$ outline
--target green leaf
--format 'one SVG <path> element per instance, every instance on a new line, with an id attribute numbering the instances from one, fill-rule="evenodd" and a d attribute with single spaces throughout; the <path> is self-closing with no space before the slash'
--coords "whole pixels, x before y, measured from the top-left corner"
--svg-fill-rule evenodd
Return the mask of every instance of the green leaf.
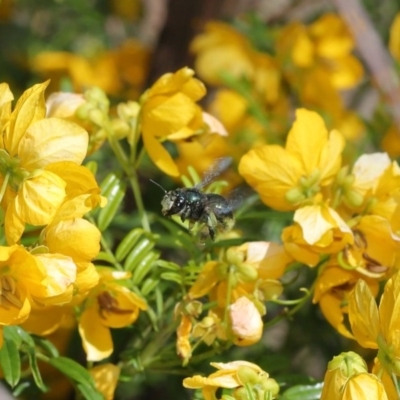
<path id="1" fill-rule="evenodd" d="M 173 281 L 179 284 L 180 285 L 182 285 L 182 276 L 179 274 L 172 272 L 165 272 L 160 275 L 162 279 L 169 281 Z"/>
<path id="2" fill-rule="evenodd" d="M 79 383 L 77 386 L 77 388 L 84 397 L 85 399 L 90 400 L 104 400 L 104 396 L 100 393 L 97 391 L 94 392 L 91 386 L 82 384 L 83 383 Z"/>
<path id="3" fill-rule="evenodd" d="M 156 278 L 152 276 L 147 278 L 146 279 L 141 287 L 141 290 L 140 290 L 143 296 L 145 297 L 154 290 L 154 289 L 158 284 L 159 286 L 160 281 L 158 277 Z"/>
<path id="4" fill-rule="evenodd" d="M 21 363 L 19 351 L 17 344 L 14 340 L 10 340 L 5 338 L 2 348 L 0 350 L 0 362 L 3 372 L 4 378 L 11 387 L 15 387 L 18 383 L 20 379 L 21 375 Z"/>
<path id="5" fill-rule="evenodd" d="M 317 383 L 314 385 L 299 385 L 292 387 L 287 390 L 280 396 L 280 400 L 316 400 L 320 399 L 323 383 Z"/>
<path id="6" fill-rule="evenodd" d="M 94 387 L 93 379 L 88 370 L 83 367 L 72 359 L 65 357 L 57 357 L 49 360 L 49 363 L 64 374 L 70 378 L 74 381 L 79 383 L 92 385 Z"/>
<path id="7" fill-rule="evenodd" d="M 19 348 L 22 343 L 22 338 L 20 334 L 19 333 L 22 328 L 21 328 L 17 326 L 5 326 L 3 330 L 4 341 L 5 340 L 9 340 L 14 342 L 17 346 Z"/>
<path id="8" fill-rule="evenodd" d="M 113 183 L 113 186 L 107 192 L 106 196 L 108 200 L 107 204 L 104 208 L 100 210 L 98 219 L 97 223 L 100 230 L 103 231 L 106 229 L 114 218 L 120 206 L 125 195 L 126 188 L 126 184 L 122 181 L 116 178 Z"/>
<path id="9" fill-rule="evenodd" d="M 65 357 L 57 357 L 49 360 L 49 363 L 59 370 L 77 384 L 76 386 L 78 389 L 87 400 L 104 400 L 103 396 L 98 392 L 95 386 L 93 379 L 88 370 L 83 367 L 79 364 L 73 360 Z"/>
<path id="10" fill-rule="evenodd" d="M 30 367 L 36 384 L 38 388 L 44 392 L 47 391 L 47 388 L 43 381 L 43 380 L 41 376 L 40 371 L 37 364 L 36 353 L 34 348 L 28 348 L 26 352 L 28 356 Z"/>
<path id="11" fill-rule="evenodd" d="M 23 381 L 15 387 L 15 388 L 12 392 L 12 393 L 15 398 L 19 398 L 23 391 L 27 389 L 32 386 L 32 383 L 27 381 Z"/>
<path id="12" fill-rule="evenodd" d="M 145 236 L 143 236 L 140 241 L 139 241 L 126 259 L 124 264 L 125 270 L 130 271 L 134 270 L 134 269 L 147 254 L 151 251 L 154 246 L 154 241 Z"/>
<path id="13" fill-rule="evenodd" d="M 99 252 L 96 258 L 97 261 L 105 261 L 111 264 L 114 264 L 115 262 L 115 260 L 113 256 L 105 252 L 101 251 L 102 252 Z"/>
<path id="14" fill-rule="evenodd" d="M 135 228 L 128 233 L 121 242 L 117 249 L 115 253 L 116 258 L 119 262 L 123 260 L 134 247 L 138 241 L 140 237 L 144 234 L 144 230 L 140 228 Z"/>
<path id="15" fill-rule="evenodd" d="M 36 345 L 43 349 L 47 354 L 50 357 L 58 357 L 59 355 L 58 349 L 53 345 L 53 343 L 46 339 L 42 337 L 34 337 L 34 338 Z"/>
<path id="16" fill-rule="evenodd" d="M 20 327 L 17 327 L 17 331 L 18 335 L 22 340 L 22 341 L 30 347 L 33 348 L 35 347 L 35 342 L 31 335 L 25 331 L 25 330 Z"/>
<path id="17" fill-rule="evenodd" d="M 151 252 L 144 257 L 135 267 L 132 274 L 132 283 L 135 285 L 139 285 L 145 276 L 150 272 L 159 256 L 159 252 Z"/>

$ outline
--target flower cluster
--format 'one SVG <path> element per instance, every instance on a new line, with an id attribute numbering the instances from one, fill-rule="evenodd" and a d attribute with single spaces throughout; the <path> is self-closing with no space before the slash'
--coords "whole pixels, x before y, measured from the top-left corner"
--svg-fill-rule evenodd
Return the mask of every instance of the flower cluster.
<path id="1" fill-rule="evenodd" d="M 46 108 L 44 93 L 48 82 L 31 87 L 21 97 L 12 111 L 11 104 L 13 95 L 6 84 L 0 84 L 1 143 L 0 160 L 1 204 L 4 214 L 4 235 L 7 245 L 0 246 L 1 260 L 1 291 L 0 326 L 21 325 L 28 331 L 40 335 L 47 335 L 58 329 L 72 314 L 73 307 L 80 306 L 79 328 L 88 360 L 102 360 L 112 353 L 113 347 L 109 329 L 129 325 L 137 319 L 140 309 L 146 309 L 146 303 L 126 287 L 118 284 L 118 280 L 127 278 L 130 273 L 115 275 L 115 271 L 97 270 L 92 262 L 99 252 L 101 232 L 83 216 L 98 206 L 103 207 L 107 200 L 100 195 L 100 189 L 91 171 L 82 164 L 87 152 L 89 140 L 88 133 L 80 126 L 69 120 L 69 115 L 64 114 L 60 119 L 51 114 L 63 114 L 53 102 Z M 28 228 L 37 232 L 37 242 L 28 242 L 29 233 Z"/>

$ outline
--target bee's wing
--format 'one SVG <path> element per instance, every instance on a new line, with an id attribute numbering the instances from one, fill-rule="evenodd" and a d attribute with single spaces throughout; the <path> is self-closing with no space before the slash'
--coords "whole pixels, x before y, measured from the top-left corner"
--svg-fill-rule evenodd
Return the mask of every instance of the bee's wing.
<path id="1" fill-rule="evenodd" d="M 202 181 L 195 186 L 196 189 L 201 189 L 206 186 L 213 180 L 227 169 L 232 162 L 232 158 L 230 157 L 225 157 L 217 159 L 214 162 L 211 166 L 206 172 L 203 177 Z"/>
<path id="2" fill-rule="evenodd" d="M 243 185 L 237 187 L 230 192 L 226 197 L 226 199 L 232 211 L 233 211 L 239 208 L 246 199 L 250 196 L 255 193 L 253 189 L 252 189 L 248 186 Z"/>

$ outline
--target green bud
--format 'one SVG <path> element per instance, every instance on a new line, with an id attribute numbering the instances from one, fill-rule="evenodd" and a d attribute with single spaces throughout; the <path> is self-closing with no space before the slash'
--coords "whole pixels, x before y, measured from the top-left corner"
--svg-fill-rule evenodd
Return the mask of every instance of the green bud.
<path id="1" fill-rule="evenodd" d="M 349 170 L 348 166 L 345 166 L 341 168 L 336 177 L 336 185 L 341 186 L 342 186 L 345 180 L 348 175 L 348 170 Z"/>
<path id="2" fill-rule="evenodd" d="M 248 366 L 245 366 L 241 365 L 243 366 L 239 366 L 237 372 L 237 376 L 241 385 L 243 385 L 248 384 L 252 386 L 257 384 L 260 380 L 260 376 L 258 372 L 252 368 Z"/>
<path id="3" fill-rule="evenodd" d="M 289 190 L 285 193 L 285 199 L 291 204 L 295 204 L 293 205 L 299 204 L 306 199 L 304 195 L 299 188 L 296 187 Z"/>
<path id="4" fill-rule="evenodd" d="M 84 121 L 88 119 L 90 111 L 94 109 L 95 108 L 93 105 L 93 104 L 87 102 L 85 103 L 84 103 L 80 106 L 77 109 L 75 113 L 76 117 Z"/>
<path id="5" fill-rule="evenodd" d="M 86 91 L 84 95 L 86 100 L 91 103 L 97 106 L 95 107 L 98 108 L 108 113 L 109 105 L 109 100 L 103 90 L 97 87 L 92 87 Z"/>
<path id="6" fill-rule="evenodd" d="M 104 122 L 105 122 L 106 118 L 105 114 L 100 110 L 98 109 L 91 109 L 88 115 L 88 119 L 95 124 L 99 126 L 103 126 Z"/>
<path id="7" fill-rule="evenodd" d="M 276 396 L 279 393 L 280 389 L 279 385 L 278 384 L 274 379 L 270 378 L 268 376 L 261 380 L 261 385 L 264 391 L 264 392 L 268 392 L 272 394 L 272 396 Z"/>
<path id="8" fill-rule="evenodd" d="M 239 281 L 244 282 L 251 282 L 257 279 L 258 275 L 258 271 L 257 270 L 254 266 L 244 263 L 241 264 L 236 266 L 236 275 Z"/>
<path id="9" fill-rule="evenodd" d="M 344 198 L 345 201 L 348 206 L 353 207 L 359 207 L 363 204 L 364 198 L 360 193 L 354 190 L 350 189 L 351 190 L 346 191 Z"/>
<path id="10" fill-rule="evenodd" d="M 132 120 L 136 120 L 138 116 L 140 109 L 140 105 L 136 102 L 130 101 L 126 103 L 122 103 L 118 104 L 117 109 L 117 113 L 120 119 L 124 120 L 124 121 L 128 122 Z"/>
<path id="11" fill-rule="evenodd" d="M 111 122 L 111 128 L 114 134 L 114 135 L 117 139 L 121 139 L 127 136 L 130 131 L 130 128 L 127 122 L 120 119 L 113 119 Z"/>
<path id="12" fill-rule="evenodd" d="M 228 249 L 225 254 L 226 259 L 229 264 L 237 265 L 243 262 L 245 258 L 245 252 L 243 251 L 238 250 L 238 248 L 236 247 L 232 247 Z"/>
<path id="13" fill-rule="evenodd" d="M 197 317 L 201 314 L 202 310 L 202 303 L 198 301 L 190 301 L 185 307 L 185 309 L 189 315 L 191 315 L 195 317 Z"/>
<path id="14" fill-rule="evenodd" d="M 335 370 L 339 368 L 344 377 L 348 378 L 357 373 L 368 372 L 368 369 L 366 363 L 362 357 L 354 352 L 350 351 L 348 352 L 343 352 L 339 355 L 334 357 L 328 364 L 328 370 Z"/>

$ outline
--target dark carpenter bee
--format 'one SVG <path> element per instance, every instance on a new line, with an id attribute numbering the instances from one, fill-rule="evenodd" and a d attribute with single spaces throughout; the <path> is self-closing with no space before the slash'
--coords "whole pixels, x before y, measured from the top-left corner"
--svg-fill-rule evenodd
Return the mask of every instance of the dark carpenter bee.
<path id="1" fill-rule="evenodd" d="M 231 204 L 227 199 L 220 195 L 212 193 L 205 193 L 201 190 L 206 186 L 229 166 L 231 162 L 231 158 L 221 158 L 214 163 L 210 170 L 206 172 L 203 181 L 191 188 L 179 188 L 171 191 L 167 191 L 154 181 L 151 181 L 163 189 L 165 194 L 161 202 L 163 215 L 168 216 L 179 215 L 182 221 L 189 220 L 189 230 L 193 227 L 196 222 L 204 223 L 204 227 L 201 232 L 202 239 L 208 236 L 214 241 L 217 231 L 228 231 L 232 229 L 235 223 Z"/>

